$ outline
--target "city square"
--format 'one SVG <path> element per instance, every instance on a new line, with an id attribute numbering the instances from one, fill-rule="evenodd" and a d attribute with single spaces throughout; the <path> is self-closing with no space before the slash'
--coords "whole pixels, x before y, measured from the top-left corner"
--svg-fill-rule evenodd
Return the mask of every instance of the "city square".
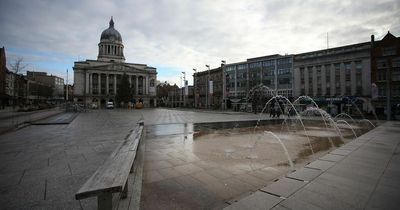
<path id="1" fill-rule="evenodd" d="M 164 1 L 77 2 L 26 2 L 6 0 L 0 3 L 0 104 L 0 209 L 125 209 L 283 209 L 397 209 L 400 204 L 400 137 L 400 41 L 399 2 L 391 0 L 376 2 L 368 0 L 357 2 L 307 2 L 292 0 L 284 3 L 277 1 L 200 1 L 196 2 Z"/>

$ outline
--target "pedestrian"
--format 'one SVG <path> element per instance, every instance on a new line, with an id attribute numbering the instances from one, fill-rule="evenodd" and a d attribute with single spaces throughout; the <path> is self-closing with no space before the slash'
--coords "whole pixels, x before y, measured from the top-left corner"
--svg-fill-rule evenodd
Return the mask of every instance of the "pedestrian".
<path id="1" fill-rule="evenodd" d="M 271 106 L 270 109 L 270 117 L 273 118 L 275 114 L 274 113 L 274 107 Z"/>
<path id="2" fill-rule="evenodd" d="M 280 114 L 279 111 L 279 105 L 277 104 L 275 104 L 274 109 L 274 116 L 273 117 L 277 116 L 278 118 Z"/>

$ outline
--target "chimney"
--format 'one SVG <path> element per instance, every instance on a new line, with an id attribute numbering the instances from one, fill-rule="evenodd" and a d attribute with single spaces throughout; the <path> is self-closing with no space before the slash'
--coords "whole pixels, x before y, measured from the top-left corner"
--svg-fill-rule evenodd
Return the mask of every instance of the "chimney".
<path id="1" fill-rule="evenodd" d="M 374 35 L 371 35 L 371 44 L 373 48 L 374 45 Z"/>

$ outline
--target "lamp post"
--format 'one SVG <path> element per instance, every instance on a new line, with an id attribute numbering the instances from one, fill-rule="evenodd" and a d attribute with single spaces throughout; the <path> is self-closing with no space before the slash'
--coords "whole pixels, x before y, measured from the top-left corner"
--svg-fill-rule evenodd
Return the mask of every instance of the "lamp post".
<path id="1" fill-rule="evenodd" d="M 208 74 L 206 88 L 206 107 L 209 108 L 209 95 L 208 97 L 210 90 L 210 67 L 209 65 L 205 65 L 208 69 Z"/>
<path id="2" fill-rule="evenodd" d="M 222 103 L 222 107 L 225 111 L 226 109 L 226 83 L 225 66 L 226 62 L 225 60 L 221 60 L 222 76 L 222 83 L 223 81 L 222 87 L 223 99 Z"/>
<path id="3" fill-rule="evenodd" d="M 182 72 L 183 76 L 183 86 L 182 90 L 183 94 L 183 106 L 186 107 L 186 90 L 185 92 L 186 86 L 186 72 Z"/>
<path id="4" fill-rule="evenodd" d="M 194 107 L 197 108 L 197 104 L 196 95 L 197 92 L 196 87 L 196 78 L 195 73 L 196 75 L 197 70 L 195 69 L 192 70 L 195 72 L 193 75 L 193 79 L 194 89 Z"/>

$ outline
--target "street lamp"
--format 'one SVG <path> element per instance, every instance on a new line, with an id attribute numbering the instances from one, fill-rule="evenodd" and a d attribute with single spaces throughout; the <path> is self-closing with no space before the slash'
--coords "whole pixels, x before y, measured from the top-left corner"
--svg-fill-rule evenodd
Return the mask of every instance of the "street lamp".
<path id="1" fill-rule="evenodd" d="M 186 99 L 185 101 L 186 93 L 185 91 L 186 87 L 186 72 L 182 72 L 183 76 L 183 86 L 182 90 L 183 94 L 183 105 L 185 108 L 186 104 Z"/>
<path id="2" fill-rule="evenodd" d="M 197 93 L 196 86 L 196 79 L 195 75 L 197 71 L 197 70 L 193 68 L 193 70 L 195 73 L 194 72 L 193 77 L 194 91 L 194 107 L 197 108 L 196 91 Z"/>
<path id="3" fill-rule="evenodd" d="M 206 87 L 206 105 L 208 109 L 209 107 L 209 97 L 208 99 L 209 95 L 208 97 L 210 90 L 210 67 L 209 65 L 205 65 L 208 69 L 208 75 Z"/>
<path id="4" fill-rule="evenodd" d="M 226 62 L 225 60 L 221 60 L 222 76 L 223 85 L 222 88 L 223 96 L 222 107 L 225 111 L 226 109 L 226 83 L 225 66 Z"/>

